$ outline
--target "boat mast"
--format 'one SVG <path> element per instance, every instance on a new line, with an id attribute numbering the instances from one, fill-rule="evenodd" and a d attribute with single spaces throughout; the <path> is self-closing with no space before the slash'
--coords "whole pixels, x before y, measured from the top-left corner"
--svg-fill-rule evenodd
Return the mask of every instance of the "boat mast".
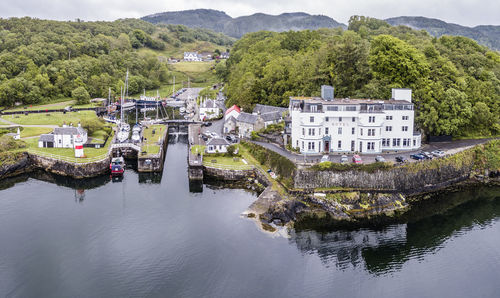
<path id="1" fill-rule="evenodd" d="M 173 76 L 173 85 L 172 90 L 173 88 L 172 93 L 172 99 L 174 97 L 175 91 L 175 76 Z"/>

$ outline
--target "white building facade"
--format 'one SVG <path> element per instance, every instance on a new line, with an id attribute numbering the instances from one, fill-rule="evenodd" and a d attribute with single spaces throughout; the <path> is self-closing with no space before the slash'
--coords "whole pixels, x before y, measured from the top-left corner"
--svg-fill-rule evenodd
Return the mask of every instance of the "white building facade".
<path id="1" fill-rule="evenodd" d="M 193 62 L 193 61 L 197 62 L 202 61 L 202 59 L 201 55 L 198 54 L 198 52 L 184 52 L 184 61 L 188 61 Z"/>
<path id="2" fill-rule="evenodd" d="M 309 154 L 332 153 L 380 153 L 384 151 L 401 151 L 418 149 L 421 145 L 421 134 L 414 132 L 414 106 L 411 100 L 411 89 L 393 89 L 391 100 L 343 99 L 333 99 L 333 87 L 322 86 L 322 97 L 316 98 L 294 97 L 290 98 L 291 134 L 292 146 L 299 149 L 301 153 Z"/>

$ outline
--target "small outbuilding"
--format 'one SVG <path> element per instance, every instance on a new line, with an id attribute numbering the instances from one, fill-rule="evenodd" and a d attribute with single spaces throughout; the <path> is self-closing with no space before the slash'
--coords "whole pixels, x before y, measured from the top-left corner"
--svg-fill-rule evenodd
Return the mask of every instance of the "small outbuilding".
<path id="1" fill-rule="evenodd" d="M 212 138 L 207 142 L 206 149 L 206 153 L 226 153 L 227 151 L 227 147 L 231 144 L 226 140 L 222 138 Z"/>

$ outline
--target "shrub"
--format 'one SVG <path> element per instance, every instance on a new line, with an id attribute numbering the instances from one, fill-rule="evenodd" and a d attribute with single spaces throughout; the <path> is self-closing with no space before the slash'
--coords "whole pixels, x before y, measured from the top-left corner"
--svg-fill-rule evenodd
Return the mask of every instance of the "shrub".
<path id="1" fill-rule="evenodd" d="M 294 163 L 285 157 L 273 151 L 267 149 L 259 145 L 244 141 L 241 141 L 240 144 L 249 150 L 249 151 L 259 163 L 266 166 L 270 168 L 275 172 L 282 177 L 293 177 L 296 169 L 296 167 Z"/>

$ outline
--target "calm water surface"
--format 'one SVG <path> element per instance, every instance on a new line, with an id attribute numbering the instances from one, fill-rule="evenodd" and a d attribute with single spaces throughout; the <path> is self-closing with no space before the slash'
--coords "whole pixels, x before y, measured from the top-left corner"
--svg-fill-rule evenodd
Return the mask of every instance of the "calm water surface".
<path id="1" fill-rule="evenodd" d="M 315 297 L 500 297 L 500 188 L 479 189 L 447 195 L 448 204 L 428 203 L 415 211 L 407 223 L 388 226 L 383 229 L 327 232 L 305 231 L 289 231 L 289 237 L 273 237 L 258 230 L 253 222 L 239 216 L 256 198 L 256 194 L 245 190 L 220 188 L 204 185 L 202 193 L 190 193 L 186 167 L 186 144 L 178 143 L 169 145 L 163 176 L 143 176 L 129 170 L 122 181 L 111 181 L 106 177 L 82 181 L 70 180 L 47 175 L 36 175 L 8 180 L 0 183 L 0 297 Z M 422 216 L 429 208 L 437 212 L 434 216 Z M 449 208 L 451 200 L 457 207 Z"/>

